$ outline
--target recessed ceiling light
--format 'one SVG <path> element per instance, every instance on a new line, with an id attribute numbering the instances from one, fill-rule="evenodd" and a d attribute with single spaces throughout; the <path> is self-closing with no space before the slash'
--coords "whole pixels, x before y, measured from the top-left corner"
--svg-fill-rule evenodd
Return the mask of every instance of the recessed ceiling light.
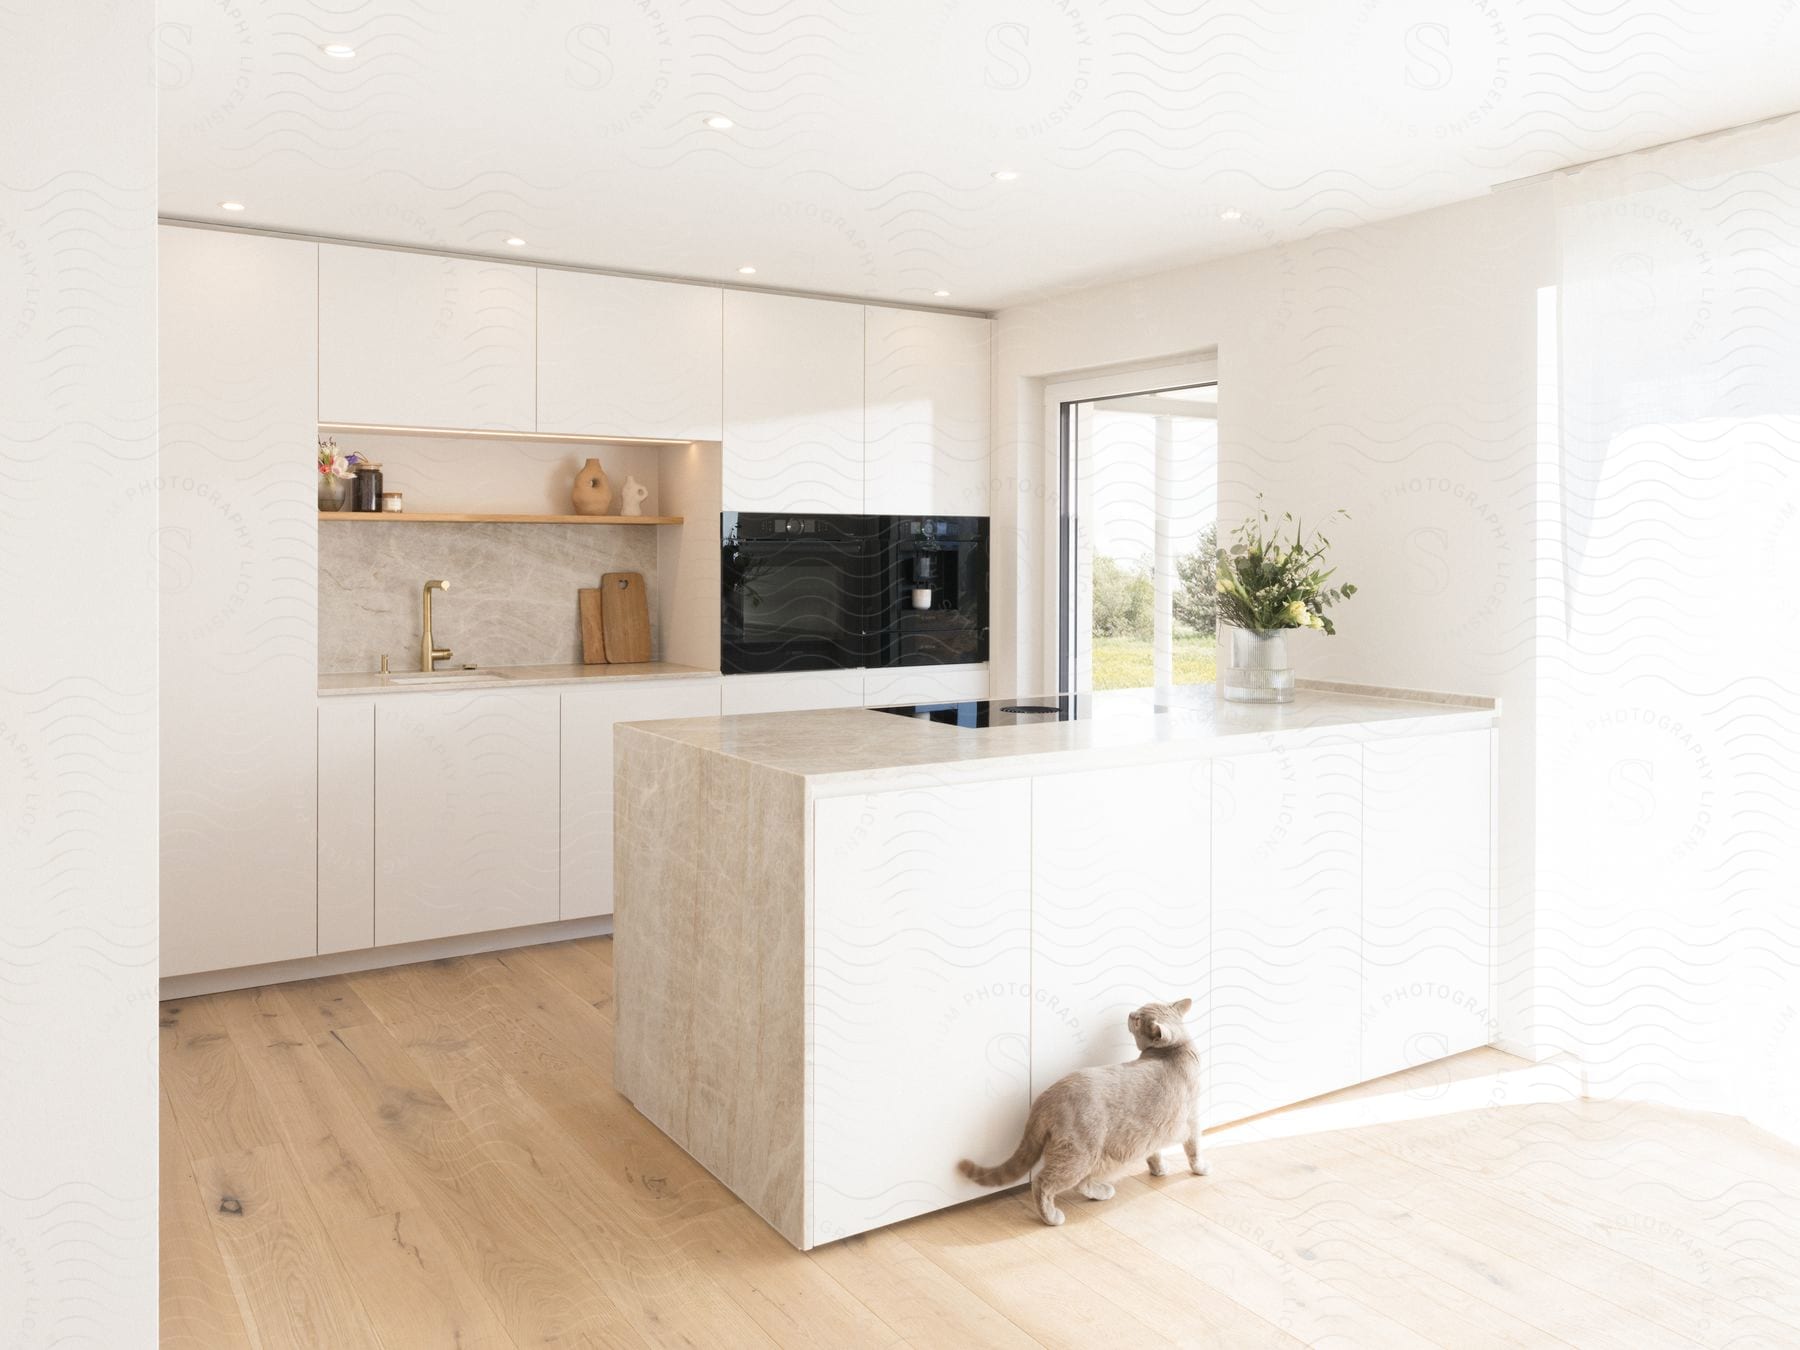
<path id="1" fill-rule="evenodd" d="M 335 59 L 346 60 L 356 57 L 356 50 L 353 46 L 343 43 L 327 43 L 320 46 L 320 50 L 326 55 Z"/>
<path id="2" fill-rule="evenodd" d="M 233 200 L 226 200 L 219 203 L 220 209 L 230 212 L 241 212 L 245 210 L 245 205 L 241 202 Z"/>
<path id="3" fill-rule="evenodd" d="M 505 243 L 509 246 L 516 247 L 521 247 L 525 246 L 527 241 L 524 238 L 516 236 L 512 236 L 505 239 Z"/>
<path id="4" fill-rule="evenodd" d="M 948 290 L 940 289 L 933 292 L 934 297 L 939 298 L 948 298 L 951 294 Z"/>
<path id="5" fill-rule="evenodd" d="M 1003 169 L 994 171 L 991 176 L 994 180 L 1002 182 L 1010 182 L 1019 178 L 1019 174 L 1016 170 Z"/>
<path id="6" fill-rule="evenodd" d="M 720 130 L 729 130 L 735 126 L 735 122 L 729 117 L 722 114 L 713 114 L 704 119 L 705 125 L 711 129 Z"/>
<path id="7" fill-rule="evenodd" d="M 740 275 L 754 275 L 757 270 L 754 266 L 743 266 L 737 269 Z"/>
<path id="8" fill-rule="evenodd" d="M 1242 218 L 1242 211 L 1236 208 L 1228 208 L 1219 212 L 1219 218 L 1224 221 L 1235 221 Z"/>

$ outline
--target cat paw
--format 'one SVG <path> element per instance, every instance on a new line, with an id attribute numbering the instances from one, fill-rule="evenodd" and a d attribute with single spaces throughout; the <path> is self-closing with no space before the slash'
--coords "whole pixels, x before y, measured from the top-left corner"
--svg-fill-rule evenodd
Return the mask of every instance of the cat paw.
<path id="1" fill-rule="evenodd" d="M 1162 1158 L 1158 1155 L 1153 1155 L 1147 1160 L 1150 1174 L 1157 1177 L 1167 1176 L 1167 1168 Z"/>
<path id="2" fill-rule="evenodd" d="M 1041 1216 L 1047 1226 L 1061 1226 L 1065 1221 L 1065 1215 L 1061 1209 L 1052 1209 L 1049 1213 Z"/>
<path id="3" fill-rule="evenodd" d="M 1200 1176 L 1206 1176 L 1210 1174 L 1210 1164 L 1205 1158 L 1196 1158 L 1190 1162 L 1190 1170 L 1193 1175 Z"/>
<path id="4" fill-rule="evenodd" d="M 1085 1197 L 1094 1201 L 1102 1201 L 1112 1198 L 1116 1193 L 1116 1189 L 1112 1184 L 1105 1182 L 1090 1182 L 1083 1187 L 1082 1192 Z"/>

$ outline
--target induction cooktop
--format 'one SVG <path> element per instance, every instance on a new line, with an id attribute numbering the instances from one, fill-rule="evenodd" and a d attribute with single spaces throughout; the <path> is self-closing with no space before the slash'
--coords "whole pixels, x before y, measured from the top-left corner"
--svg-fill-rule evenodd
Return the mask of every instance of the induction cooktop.
<path id="1" fill-rule="evenodd" d="M 1107 700 L 1090 693 L 1001 699 L 951 701 L 878 708 L 873 710 L 892 715 L 971 729 L 1083 720 L 1102 715 L 1130 713 L 1163 713 L 1168 708 L 1138 701 Z"/>

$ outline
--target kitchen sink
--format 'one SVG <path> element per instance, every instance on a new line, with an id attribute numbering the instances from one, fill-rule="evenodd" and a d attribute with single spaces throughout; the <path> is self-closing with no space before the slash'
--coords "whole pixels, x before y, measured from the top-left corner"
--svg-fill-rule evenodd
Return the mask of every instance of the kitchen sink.
<path id="1" fill-rule="evenodd" d="M 436 687 L 459 687 L 475 685 L 490 685 L 503 683 L 507 677 L 502 674 L 478 671 L 453 670 L 441 672 L 422 672 L 390 674 L 386 677 L 389 683 L 394 684 Z"/>

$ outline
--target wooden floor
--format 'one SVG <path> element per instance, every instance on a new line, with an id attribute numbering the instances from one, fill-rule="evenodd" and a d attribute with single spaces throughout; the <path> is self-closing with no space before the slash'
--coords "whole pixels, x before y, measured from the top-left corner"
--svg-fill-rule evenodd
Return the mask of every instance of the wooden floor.
<path id="1" fill-rule="evenodd" d="M 1508 1057 L 1489 1051 L 1358 1091 L 1347 1104 L 1364 1124 L 1261 1139 L 1253 1126 L 1213 1152 L 1211 1178 L 1129 1176 L 1107 1203 L 1069 1197 L 1062 1229 L 1039 1226 L 1019 1193 L 1008 1193 L 804 1254 L 796 1253 L 611 1090 L 611 944 L 592 940 L 167 1003 L 162 1013 L 162 1346 L 169 1348 L 516 1350 L 539 1346 L 1294 1347 L 1791 1346 L 1800 1345 L 1800 1154 L 1737 1122 L 1648 1108 L 1569 1101 L 1506 1106 Z M 1328 1098 L 1297 1123 L 1342 1124 Z M 1472 1086 L 1475 1109 L 1454 1107 Z"/>

